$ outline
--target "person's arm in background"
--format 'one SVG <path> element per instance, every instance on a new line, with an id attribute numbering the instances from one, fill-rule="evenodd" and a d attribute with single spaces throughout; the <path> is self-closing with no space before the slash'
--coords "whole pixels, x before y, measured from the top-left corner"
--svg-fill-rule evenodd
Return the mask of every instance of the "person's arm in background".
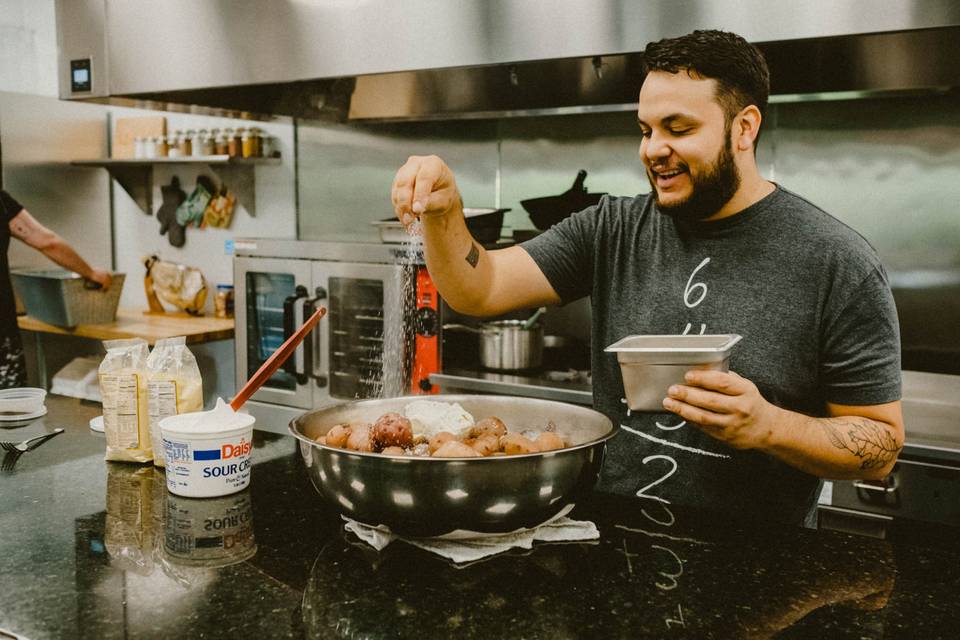
<path id="1" fill-rule="evenodd" d="M 99 283 L 105 291 L 112 285 L 112 278 L 109 272 L 93 268 L 60 236 L 40 223 L 24 208 L 10 220 L 9 226 L 11 234 L 31 247 L 40 251 L 51 260 L 63 267 L 79 274 L 86 279 Z"/>
<path id="2" fill-rule="evenodd" d="M 475 241 L 466 226 L 461 199 L 454 176 L 447 165 L 438 156 L 411 156 L 397 173 L 392 188 L 392 201 L 397 217 L 407 226 L 419 217 L 423 226 L 425 260 L 430 274 L 444 300 L 456 311 L 475 316 L 493 316 L 513 310 L 559 304 L 560 299 L 543 273 L 528 253 L 521 246 L 488 251 Z"/>

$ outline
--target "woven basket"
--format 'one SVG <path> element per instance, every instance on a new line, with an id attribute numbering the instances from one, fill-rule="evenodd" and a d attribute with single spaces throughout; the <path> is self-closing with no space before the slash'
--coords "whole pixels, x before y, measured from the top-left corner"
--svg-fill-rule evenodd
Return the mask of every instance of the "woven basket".
<path id="1" fill-rule="evenodd" d="M 48 324 L 64 327 L 73 327 L 79 324 L 102 324 L 114 321 L 125 278 L 124 273 L 114 273 L 112 285 L 106 292 L 91 287 L 91 283 L 75 273 L 65 270 L 22 269 L 11 271 L 13 284 L 29 315 Z"/>

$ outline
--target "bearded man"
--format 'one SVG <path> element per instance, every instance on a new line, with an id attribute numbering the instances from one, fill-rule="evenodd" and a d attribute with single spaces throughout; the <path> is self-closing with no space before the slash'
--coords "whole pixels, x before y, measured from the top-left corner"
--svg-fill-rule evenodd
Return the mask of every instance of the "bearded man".
<path id="1" fill-rule="evenodd" d="M 884 269 L 874 249 L 862 236 L 803 198 L 761 177 L 754 156 L 769 93 L 769 70 L 759 50 L 734 33 L 701 31 L 649 44 L 645 51 L 646 72 L 639 94 L 640 154 L 652 191 L 635 197 L 607 197 L 520 246 L 488 251 L 478 245 L 466 229 L 455 177 L 436 156 L 411 157 L 395 177 L 391 198 L 400 221 L 422 220 L 427 267 L 445 301 L 460 312 L 483 317 L 590 296 L 592 313 L 592 377 L 595 408 L 610 416 L 621 432 L 609 442 L 599 488 L 664 504 L 683 503 L 768 520 L 810 524 L 823 478 L 881 479 L 889 473 L 903 444 L 899 331 L 895 307 Z M 730 361 L 730 372 L 689 371 L 683 384 L 670 387 L 661 413 L 631 413 L 626 407 L 618 363 L 604 348 L 630 334 L 691 334 L 743 335 Z"/>

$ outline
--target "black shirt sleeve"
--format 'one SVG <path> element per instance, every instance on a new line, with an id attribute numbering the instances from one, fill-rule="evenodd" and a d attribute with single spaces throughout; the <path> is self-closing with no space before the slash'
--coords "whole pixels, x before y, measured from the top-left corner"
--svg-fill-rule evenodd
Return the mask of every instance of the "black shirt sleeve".
<path id="1" fill-rule="evenodd" d="M 25 208 L 8 193 L 4 190 L 0 190 L 0 219 L 5 224 L 9 222 Z"/>

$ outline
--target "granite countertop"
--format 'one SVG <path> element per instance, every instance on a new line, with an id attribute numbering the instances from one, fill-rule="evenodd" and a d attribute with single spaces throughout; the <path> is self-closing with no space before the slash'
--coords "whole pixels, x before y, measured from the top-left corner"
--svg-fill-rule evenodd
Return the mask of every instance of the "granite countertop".
<path id="1" fill-rule="evenodd" d="M 460 567 L 399 541 L 378 553 L 343 530 L 338 513 L 321 503 L 305 475 L 292 438 L 257 431 L 251 487 L 233 496 L 204 500 L 179 498 L 165 491 L 163 472 L 153 467 L 103 461 L 104 437 L 86 427 L 100 405 L 50 396 L 47 416 L 23 427 L 0 429 L 1 440 L 18 441 L 62 426 L 67 430 L 0 471 L 0 629 L 30 638 L 209 637 L 434 638 L 636 638 L 640 637 L 923 638 L 955 637 L 960 624 L 960 551 L 955 532 L 905 523 L 886 542 L 833 532 L 743 522 L 653 502 L 598 494 L 571 515 L 596 522 L 602 538 L 595 543 L 538 544 L 530 551 L 512 552 Z"/>

